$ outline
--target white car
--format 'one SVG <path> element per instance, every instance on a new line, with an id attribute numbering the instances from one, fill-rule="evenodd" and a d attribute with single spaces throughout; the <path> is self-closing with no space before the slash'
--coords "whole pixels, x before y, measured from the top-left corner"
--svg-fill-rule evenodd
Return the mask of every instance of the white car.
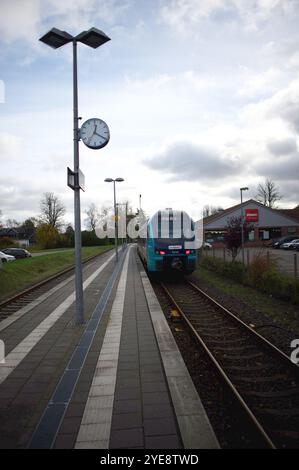
<path id="1" fill-rule="evenodd" d="M 0 253 L 0 258 L 2 262 L 8 262 L 15 261 L 16 258 L 14 256 L 10 255 L 8 255 L 4 253 L 1 250 Z"/>
<path id="2" fill-rule="evenodd" d="M 284 243 L 281 246 L 281 248 L 286 249 L 294 249 L 296 248 L 296 244 L 298 244 L 299 243 L 299 239 L 294 239 L 294 240 Z"/>

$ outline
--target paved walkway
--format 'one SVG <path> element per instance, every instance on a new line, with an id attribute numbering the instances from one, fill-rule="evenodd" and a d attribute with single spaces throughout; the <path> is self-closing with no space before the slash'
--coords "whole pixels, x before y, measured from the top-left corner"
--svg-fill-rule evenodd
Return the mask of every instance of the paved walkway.
<path id="1" fill-rule="evenodd" d="M 3 368 L 0 363 L 0 393 L 0 448 L 95 448 L 99 449 L 130 448 L 162 449 L 175 448 L 217 448 L 218 444 L 198 396 L 149 281 L 137 256 L 135 247 L 130 247 L 117 267 L 110 254 L 103 255 L 94 267 L 85 274 L 85 303 L 87 324 L 76 328 L 72 321 L 74 312 L 73 293 L 73 279 L 53 294 L 0 332 L 0 336 L 11 342 L 6 363 Z M 19 330 L 22 323 L 25 330 Z"/>

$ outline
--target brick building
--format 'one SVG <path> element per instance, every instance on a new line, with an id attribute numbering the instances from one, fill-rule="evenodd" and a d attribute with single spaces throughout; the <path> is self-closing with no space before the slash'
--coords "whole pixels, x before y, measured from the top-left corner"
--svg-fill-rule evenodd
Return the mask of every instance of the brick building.
<path id="1" fill-rule="evenodd" d="M 292 209 L 272 209 L 252 199 L 243 202 L 243 213 L 246 221 L 250 222 L 253 228 L 245 240 L 247 246 L 256 246 L 266 244 L 275 239 L 288 235 L 299 235 L 299 207 Z M 239 204 L 207 217 L 203 219 L 203 225 L 205 241 L 212 242 L 215 246 L 222 245 L 224 237 L 226 224 L 231 217 L 241 217 L 241 204 Z"/>

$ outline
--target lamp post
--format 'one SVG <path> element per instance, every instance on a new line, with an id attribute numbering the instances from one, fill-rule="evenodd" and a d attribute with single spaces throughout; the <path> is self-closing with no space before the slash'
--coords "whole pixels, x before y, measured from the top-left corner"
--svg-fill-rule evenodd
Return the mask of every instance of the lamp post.
<path id="1" fill-rule="evenodd" d="M 116 190 L 115 183 L 118 182 L 122 182 L 125 180 L 122 178 L 118 178 L 114 179 L 110 178 L 107 178 L 103 181 L 108 182 L 113 182 L 114 192 L 114 219 L 115 219 L 114 223 L 115 231 L 114 236 L 115 234 L 115 248 L 116 262 L 118 262 L 118 241 L 117 243 L 118 235 L 118 230 L 117 215 L 116 196 Z"/>
<path id="2" fill-rule="evenodd" d="M 124 203 L 117 203 L 117 208 L 118 210 L 119 206 L 123 206 L 125 207 L 124 214 L 123 213 L 123 209 L 121 209 L 121 215 L 122 213 L 121 221 L 122 223 L 121 228 L 122 234 L 121 232 L 122 244 L 124 243 L 123 232 L 125 229 L 125 243 L 127 246 L 127 205 L 128 203 L 126 202 Z M 119 234 L 119 216 L 118 218 L 118 236 Z M 119 211 L 117 210 L 118 215 L 119 215 Z"/>
<path id="3" fill-rule="evenodd" d="M 242 187 L 241 189 L 240 187 L 241 203 L 241 240 L 242 258 L 242 262 L 244 266 L 244 224 L 243 205 L 243 197 L 242 199 L 243 191 L 250 189 L 247 187 Z"/>
<path id="4" fill-rule="evenodd" d="M 53 27 L 50 31 L 40 38 L 40 41 L 55 49 L 59 48 L 71 42 L 73 45 L 73 137 L 74 145 L 73 149 L 74 157 L 74 174 L 75 178 L 74 185 L 74 211 L 75 233 L 75 280 L 76 302 L 76 324 L 80 324 L 84 322 L 83 288 L 82 276 L 81 247 L 81 225 L 80 202 L 79 169 L 79 150 L 80 132 L 78 124 L 79 119 L 78 112 L 78 91 L 77 68 L 77 43 L 80 42 L 92 48 L 97 48 L 111 39 L 104 33 L 96 28 L 92 28 L 87 31 L 83 31 L 79 35 L 75 36 Z"/>

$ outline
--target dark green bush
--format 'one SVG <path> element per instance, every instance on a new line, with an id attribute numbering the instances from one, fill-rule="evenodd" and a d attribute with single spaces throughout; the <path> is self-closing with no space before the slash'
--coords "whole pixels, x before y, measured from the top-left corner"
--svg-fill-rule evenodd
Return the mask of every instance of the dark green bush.
<path id="1" fill-rule="evenodd" d="M 88 231 L 86 230 L 81 232 L 82 240 L 82 246 L 101 246 L 110 244 L 114 244 L 114 238 L 113 240 L 106 238 L 100 239 L 102 238 L 97 237 L 95 231 Z M 118 242 L 119 246 L 121 244 L 121 240 L 119 240 Z"/>

